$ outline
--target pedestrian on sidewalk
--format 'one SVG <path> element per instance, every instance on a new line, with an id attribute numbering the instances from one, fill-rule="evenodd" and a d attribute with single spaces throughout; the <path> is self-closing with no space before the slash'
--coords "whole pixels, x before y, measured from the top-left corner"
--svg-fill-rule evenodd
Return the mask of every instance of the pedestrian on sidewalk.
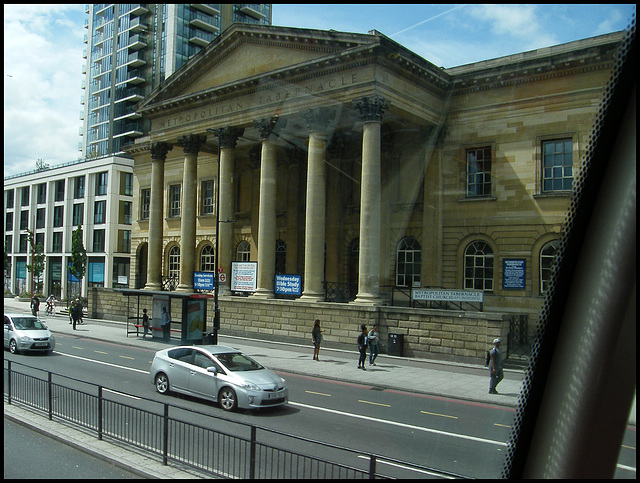
<path id="1" fill-rule="evenodd" d="M 312 339 L 314 346 L 314 352 L 313 359 L 319 361 L 319 352 L 321 343 L 323 339 L 322 332 L 325 332 L 320 327 L 320 320 L 316 318 L 312 332 Z"/>
<path id="2" fill-rule="evenodd" d="M 490 369 L 490 383 L 489 394 L 498 394 L 496 389 L 497 385 L 501 382 L 504 377 L 503 369 L 502 364 L 502 353 L 499 349 L 502 341 L 498 338 L 493 340 L 494 348 L 490 350 L 490 361 L 489 365 Z"/>
<path id="3" fill-rule="evenodd" d="M 367 329 L 364 323 L 361 327 L 361 332 L 357 338 L 357 342 L 359 353 L 358 368 L 366 371 L 365 363 L 366 363 L 367 334 Z"/>
<path id="4" fill-rule="evenodd" d="M 165 305 L 162 309 L 161 320 L 161 326 L 163 331 L 163 335 L 164 341 L 168 342 L 170 338 L 170 334 L 171 318 L 169 313 Z"/>
<path id="5" fill-rule="evenodd" d="M 149 318 L 147 314 L 147 310 L 145 307 L 143 310 L 142 322 L 143 330 L 143 334 L 142 339 L 146 340 L 146 336 L 149 330 Z"/>
<path id="6" fill-rule="evenodd" d="M 73 330 L 76 330 L 76 325 L 82 313 L 82 306 L 78 298 L 76 298 L 74 302 L 72 304 L 69 310 L 73 325 Z"/>
<path id="7" fill-rule="evenodd" d="M 369 346 L 370 350 L 370 366 L 375 366 L 375 360 L 379 353 L 379 338 L 378 325 L 374 324 L 373 328 L 371 330 L 368 334 L 367 342 Z"/>
<path id="8" fill-rule="evenodd" d="M 38 315 L 40 302 L 38 297 L 36 296 L 32 298 L 31 303 L 31 307 L 32 315 L 37 317 Z"/>

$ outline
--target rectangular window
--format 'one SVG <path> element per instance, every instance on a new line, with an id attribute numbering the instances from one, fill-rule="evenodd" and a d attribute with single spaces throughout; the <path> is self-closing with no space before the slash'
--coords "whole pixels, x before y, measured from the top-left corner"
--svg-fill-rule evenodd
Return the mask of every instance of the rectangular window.
<path id="1" fill-rule="evenodd" d="M 7 212 L 6 215 L 5 231 L 8 232 L 13 230 L 13 213 L 11 212 Z"/>
<path id="2" fill-rule="evenodd" d="M 107 193 L 107 186 L 108 174 L 107 172 L 104 172 L 96 174 L 96 195 L 106 195 Z"/>
<path id="3" fill-rule="evenodd" d="M 38 185 L 37 194 L 37 202 L 38 204 L 42 204 L 46 203 L 46 183 L 43 183 Z"/>
<path id="4" fill-rule="evenodd" d="M 41 245 L 44 249 L 44 233 L 36 233 L 35 238 L 35 242 L 36 246 Z"/>
<path id="5" fill-rule="evenodd" d="M 85 176 L 80 176 L 75 178 L 74 183 L 74 199 L 84 198 L 85 188 Z"/>
<path id="6" fill-rule="evenodd" d="M 13 208 L 14 206 L 14 191 L 12 188 L 11 190 L 7 190 L 6 195 L 6 208 Z"/>
<path id="7" fill-rule="evenodd" d="M 28 206 L 29 204 L 29 187 L 25 187 L 21 188 L 21 206 Z"/>
<path id="8" fill-rule="evenodd" d="M 180 217 L 180 185 L 174 185 L 170 187 L 170 217 Z"/>
<path id="9" fill-rule="evenodd" d="M 45 217 L 46 211 L 45 213 L 45 208 L 38 208 L 36 212 L 36 227 L 37 229 L 44 228 L 45 226 Z"/>
<path id="10" fill-rule="evenodd" d="M 133 196 L 133 173 L 121 173 L 121 186 L 120 193 L 124 195 Z"/>
<path id="11" fill-rule="evenodd" d="M 486 197 L 491 195 L 491 147 L 483 147 L 485 148 L 472 149 L 466 150 L 467 175 L 467 197 Z"/>
<path id="12" fill-rule="evenodd" d="M 150 200 L 150 189 L 142 189 L 141 192 L 141 219 L 145 220 L 149 220 Z"/>
<path id="13" fill-rule="evenodd" d="M 100 224 L 105 223 L 105 211 L 106 201 L 97 201 L 95 202 L 94 213 L 94 224 Z"/>
<path id="14" fill-rule="evenodd" d="M 28 245 L 28 235 L 26 234 L 20 234 L 19 243 L 19 253 L 27 253 Z"/>
<path id="15" fill-rule="evenodd" d="M 105 229 L 93 230 L 93 252 L 104 252 L 105 244 Z"/>
<path id="16" fill-rule="evenodd" d="M 25 210 L 21 212 L 20 225 L 20 230 L 24 230 L 28 229 L 28 227 L 29 211 Z"/>
<path id="17" fill-rule="evenodd" d="M 62 206 L 58 206 L 54 207 L 54 215 L 53 226 L 56 227 L 62 227 L 63 225 L 63 215 L 64 207 Z"/>
<path id="18" fill-rule="evenodd" d="M 543 167 L 542 180 L 543 192 L 571 191 L 573 179 L 573 143 L 572 139 L 542 141 L 542 169 Z"/>
<path id="19" fill-rule="evenodd" d="M 204 181 L 202 184 L 202 214 L 213 214 L 214 202 L 214 181 Z"/>
<path id="20" fill-rule="evenodd" d="M 128 225 L 132 225 L 132 202 L 124 201 L 120 201 L 119 206 L 120 206 L 120 210 L 119 223 Z"/>
<path id="21" fill-rule="evenodd" d="M 131 230 L 118 230 L 118 252 L 125 253 L 130 253 L 131 249 Z"/>
<path id="22" fill-rule="evenodd" d="M 73 207 L 73 226 L 75 226 L 83 224 L 83 219 L 84 205 L 85 204 L 82 203 L 78 204 L 74 204 Z"/>
<path id="23" fill-rule="evenodd" d="M 64 201 L 65 180 L 59 180 L 55 182 L 55 201 Z"/>
<path id="24" fill-rule="evenodd" d="M 13 239 L 12 235 L 7 235 L 5 238 L 5 249 L 7 252 L 8 253 L 13 253 L 13 247 L 12 245 Z"/>
<path id="25" fill-rule="evenodd" d="M 53 234 L 52 251 L 58 253 L 62 253 L 63 243 L 63 233 L 61 232 L 54 232 Z"/>

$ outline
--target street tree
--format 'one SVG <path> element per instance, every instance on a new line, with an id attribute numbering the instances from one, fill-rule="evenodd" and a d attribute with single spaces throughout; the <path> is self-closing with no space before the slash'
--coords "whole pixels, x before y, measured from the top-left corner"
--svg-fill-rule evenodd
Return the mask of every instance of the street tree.
<path id="1" fill-rule="evenodd" d="M 41 278 L 45 268 L 45 258 L 43 244 L 35 244 L 34 232 L 28 229 L 28 242 L 31 248 L 32 258 L 32 263 L 25 266 L 32 273 L 33 277 L 37 282 L 37 286 L 39 286 Z M 32 286 L 32 296 L 36 292 L 35 287 Z"/>
<path id="2" fill-rule="evenodd" d="M 86 250 L 83 244 L 83 234 L 82 227 L 80 224 L 72 234 L 72 242 L 70 263 L 68 268 L 69 272 L 79 280 L 80 286 L 79 291 L 81 295 L 82 278 L 84 277 L 86 271 L 87 257 Z"/>

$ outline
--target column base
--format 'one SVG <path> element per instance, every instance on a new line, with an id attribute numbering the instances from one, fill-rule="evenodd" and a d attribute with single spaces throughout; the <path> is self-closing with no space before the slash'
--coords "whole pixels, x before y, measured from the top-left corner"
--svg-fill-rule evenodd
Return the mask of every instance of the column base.
<path id="1" fill-rule="evenodd" d="M 371 294 L 357 294 L 356 299 L 352 303 L 356 305 L 383 305 L 383 300 L 380 296 Z"/>
<path id="2" fill-rule="evenodd" d="M 193 286 L 191 285 L 181 284 L 180 283 L 176 289 L 177 292 L 193 292 L 194 290 Z"/>
<path id="3" fill-rule="evenodd" d="M 297 301 L 306 302 L 322 302 L 325 300 L 324 293 L 320 292 L 303 292 L 303 293 L 300 298 L 296 299 Z"/>
<path id="4" fill-rule="evenodd" d="M 257 289 L 255 293 L 251 296 L 252 298 L 267 299 L 271 299 L 275 298 L 275 292 L 267 289 Z"/>
<path id="5" fill-rule="evenodd" d="M 146 283 L 143 289 L 143 290 L 156 291 L 161 291 L 162 289 L 162 284 L 160 283 L 155 283 L 150 282 Z"/>

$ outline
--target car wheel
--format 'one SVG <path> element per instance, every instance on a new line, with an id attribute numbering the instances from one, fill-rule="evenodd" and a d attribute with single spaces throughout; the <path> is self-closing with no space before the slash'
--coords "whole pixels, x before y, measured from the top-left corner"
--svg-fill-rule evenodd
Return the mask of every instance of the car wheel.
<path id="1" fill-rule="evenodd" d="M 10 353 L 14 354 L 18 354 L 19 352 L 17 348 L 17 344 L 15 340 L 13 338 L 10 342 L 9 347 Z"/>
<path id="2" fill-rule="evenodd" d="M 220 390 L 218 398 L 221 408 L 226 411 L 234 411 L 237 407 L 237 399 L 236 394 L 234 390 L 228 387 L 225 387 Z"/>
<path id="3" fill-rule="evenodd" d="M 167 394 L 169 391 L 169 383 L 168 378 L 164 373 L 160 373 L 156 375 L 155 380 L 155 384 L 157 392 L 161 394 Z"/>

